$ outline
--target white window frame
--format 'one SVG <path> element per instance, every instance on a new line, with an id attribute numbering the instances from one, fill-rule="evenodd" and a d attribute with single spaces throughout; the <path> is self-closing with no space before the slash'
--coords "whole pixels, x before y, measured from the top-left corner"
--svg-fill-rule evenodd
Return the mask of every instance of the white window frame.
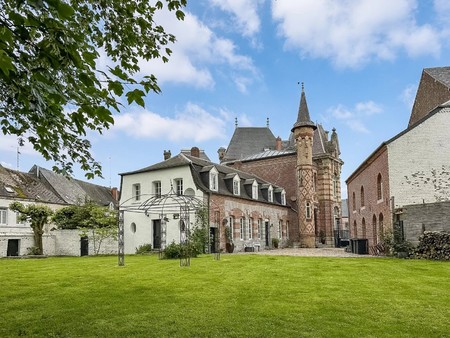
<path id="1" fill-rule="evenodd" d="M 252 239 L 253 237 L 253 218 L 250 217 L 248 223 L 248 239 Z"/>
<path id="2" fill-rule="evenodd" d="M 7 225 L 8 223 L 8 209 L 6 208 L 0 208 L 0 225 Z"/>
<path id="3" fill-rule="evenodd" d="M 258 219 L 258 239 L 261 239 L 262 237 L 262 219 Z"/>
<path id="4" fill-rule="evenodd" d="M 278 225 L 278 238 L 281 239 L 282 239 L 282 220 L 279 220 Z"/>
<path id="5" fill-rule="evenodd" d="M 281 203 L 282 205 L 286 205 L 286 193 L 284 189 L 283 189 L 281 193 Z"/>
<path id="6" fill-rule="evenodd" d="M 258 197 L 258 193 L 259 187 L 257 181 L 255 181 L 257 180 L 253 181 L 252 186 L 252 198 L 256 200 L 260 197 Z"/>
<path id="7" fill-rule="evenodd" d="M 209 175 L 209 180 L 210 190 L 214 191 L 218 191 L 218 172 L 216 168 L 214 167 L 210 170 Z"/>
<path id="8" fill-rule="evenodd" d="M 161 197 L 162 190 L 162 186 L 161 181 L 153 181 L 153 192 L 155 196 L 160 197 Z"/>
<path id="9" fill-rule="evenodd" d="M 139 183 L 134 183 L 132 187 L 133 197 L 135 201 L 139 201 L 141 196 L 141 184 Z"/>
<path id="10" fill-rule="evenodd" d="M 238 196 L 240 195 L 240 179 L 238 175 L 236 175 L 233 179 L 233 195 Z"/>
<path id="11" fill-rule="evenodd" d="M 245 217 L 241 217 L 240 222 L 240 239 L 243 240 L 244 240 L 245 224 Z"/>
<path id="12" fill-rule="evenodd" d="M 175 179 L 175 186 L 176 194 L 179 196 L 183 195 L 183 179 L 181 178 L 177 178 L 179 179 Z"/>
<path id="13" fill-rule="evenodd" d="M 231 229 L 231 239 L 234 240 L 234 223 L 235 221 L 234 216 L 230 216 L 229 219 L 229 225 Z"/>
<path id="14" fill-rule="evenodd" d="M 273 188 L 271 184 L 268 188 L 268 201 L 272 203 L 273 201 Z"/>

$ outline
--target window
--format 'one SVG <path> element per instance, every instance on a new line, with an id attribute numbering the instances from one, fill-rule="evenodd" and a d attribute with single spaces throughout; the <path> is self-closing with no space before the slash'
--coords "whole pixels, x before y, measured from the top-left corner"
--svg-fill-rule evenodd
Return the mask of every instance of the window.
<path id="1" fill-rule="evenodd" d="M 281 203 L 282 205 L 286 205 L 286 193 L 284 189 L 281 193 Z"/>
<path id="2" fill-rule="evenodd" d="M 132 233 L 135 233 L 136 231 L 136 225 L 133 221 L 133 223 L 131 223 L 130 228 Z"/>
<path id="3" fill-rule="evenodd" d="M 234 223 L 235 221 L 233 216 L 231 216 L 229 217 L 229 221 L 230 233 L 228 239 L 234 239 Z"/>
<path id="4" fill-rule="evenodd" d="M 258 199 L 258 184 L 255 180 L 252 184 L 252 198 L 254 199 Z"/>
<path id="5" fill-rule="evenodd" d="M 383 199 L 382 188 L 382 177 L 380 173 L 379 172 L 377 179 L 377 198 L 378 200 L 382 200 Z"/>
<path id="6" fill-rule="evenodd" d="M 361 190 L 360 195 L 361 199 L 361 203 L 360 205 L 362 209 L 365 205 L 364 198 L 364 188 L 365 187 L 361 186 Z"/>
<path id="7" fill-rule="evenodd" d="M 306 209 L 305 211 L 306 215 L 306 219 L 311 219 L 311 204 L 310 202 L 306 202 Z"/>
<path id="8" fill-rule="evenodd" d="M 233 194 L 236 195 L 240 195 L 240 180 L 239 176 L 236 175 L 233 179 Z"/>
<path id="9" fill-rule="evenodd" d="M 373 242 L 375 246 L 378 242 L 377 229 L 377 222 L 376 215 L 373 215 L 372 225 L 373 237 Z"/>
<path id="10" fill-rule="evenodd" d="M 181 179 L 177 179 L 175 180 L 176 190 L 176 194 L 179 196 L 183 195 L 183 180 Z"/>
<path id="11" fill-rule="evenodd" d="M 216 169 L 214 168 L 212 168 L 209 173 L 209 178 L 210 190 L 214 191 L 218 191 L 218 173 Z"/>
<path id="12" fill-rule="evenodd" d="M 362 221 L 362 238 L 366 238 L 366 227 L 365 218 L 363 218 Z"/>
<path id="13" fill-rule="evenodd" d="M 241 217 L 240 222 L 240 239 L 242 240 L 244 239 L 245 223 L 245 218 L 243 217 Z"/>
<path id="14" fill-rule="evenodd" d="M 289 239 L 289 221 L 286 221 L 286 239 Z"/>
<path id="15" fill-rule="evenodd" d="M 270 185 L 268 189 L 268 200 L 269 202 L 273 202 L 273 187 Z"/>
<path id="16" fill-rule="evenodd" d="M 283 221 L 279 220 L 278 227 L 278 238 L 281 239 L 282 239 L 282 222 Z"/>
<path id="17" fill-rule="evenodd" d="M 252 230 L 253 224 L 253 218 L 249 218 L 248 227 L 248 239 L 252 239 L 253 237 L 253 228 Z"/>
<path id="18" fill-rule="evenodd" d="M 141 188 L 140 184 L 133 184 L 133 196 L 135 201 L 139 201 L 141 196 Z"/>
<path id="19" fill-rule="evenodd" d="M 355 192 L 353 192 L 352 197 L 352 207 L 353 211 L 356 211 L 356 201 Z"/>
<path id="20" fill-rule="evenodd" d="M 382 213 L 380 213 L 379 216 L 379 226 L 378 231 L 380 238 L 384 235 L 384 228 L 383 221 L 384 223 L 384 218 Z"/>
<path id="21" fill-rule="evenodd" d="M 0 208 L 0 224 L 2 225 L 6 225 L 7 223 L 7 209 L 5 208 Z"/>
<path id="22" fill-rule="evenodd" d="M 160 197 L 161 197 L 161 181 L 154 181 L 153 184 L 153 192 L 155 196 Z"/>
<path id="23" fill-rule="evenodd" d="M 262 235 L 262 219 L 258 219 L 258 239 L 261 239 Z"/>
<path id="24" fill-rule="evenodd" d="M 353 238 L 357 238 L 357 226 L 356 219 L 353 224 L 353 235 L 352 233 Z"/>
<path id="25" fill-rule="evenodd" d="M 336 199 L 338 196 L 338 178 L 336 174 L 333 179 L 333 195 Z"/>

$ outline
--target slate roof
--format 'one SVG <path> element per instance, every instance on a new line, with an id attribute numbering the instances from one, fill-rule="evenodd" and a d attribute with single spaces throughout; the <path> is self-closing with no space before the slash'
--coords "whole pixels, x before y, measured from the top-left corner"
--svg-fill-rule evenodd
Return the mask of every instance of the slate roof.
<path id="1" fill-rule="evenodd" d="M 62 198 L 57 195 L 49 185 L 35 177 L 34 175 L 6 168 L 0 165 L 0 196 L 2 197 L 14 199 L 22 199 L 45 203 L 63 204 L 67 203 Z"/>
<path id="2" fill-rule="evenodd" d="M 275 149 L 276 139 L 271 130 L 267 127 L 237 127 L 234 132 L 224 157 L 223 161 L 238 160 L 247 157 L 247 156 L 259 153 L 269 149 Z"/>
<path id="3" fill-rule="evenodd" d="M 434 68 L 425 68 L 424 71 L 432 77 L 446 86 L 450 88 L 450 67 L 436 67 Z"/>
<path id="4" fill-rule="evenodd" d="M 83 202 L 87 199 L 97 204 L 106 206 L 112 202 L 115 206 L 117 204 L 112 195 L 110 188 L 97 185 L 71 178 L 66 177 L 44 168 L 34 165 L 28 173 L 33 175 L 38 179 L 47 184 L 66 204 L 75 204 Z"/>
<path id="5" fill-rule="evenodd" d="M 204 150 L 200 150 L 200 158 L 208 161 L 211 161 L 209 157 L 207 155 Z M 181 153 L 185 155 L 190 155 L 191 153 L 191 149 L 183 149 L 182 148 Z"/>
<path id="6" fill-rule="evenodd" d="M 133 171 L 118 174 L 122 176 L 128 175 L 153 171 L 166 169 L 171 168 L 184 166 L 189 165 L 189 161 L 185 155 L 180 153 L 180 154 L 163 161 L 147 167 Z"/>
<path id="7" fill-rule="evenodd" d="M 316 126 L 312 121 L 311 121 L 307 104 L 306 100 L 305 91 L 304 93 L 303 82 L 302 85 L 302 89 L 300 101 L 299 105 L 298 114 L 297 120 L 292 129 L 292 131 L 298 127 L 308 126 L 314 128 L 315 130 Z"/>

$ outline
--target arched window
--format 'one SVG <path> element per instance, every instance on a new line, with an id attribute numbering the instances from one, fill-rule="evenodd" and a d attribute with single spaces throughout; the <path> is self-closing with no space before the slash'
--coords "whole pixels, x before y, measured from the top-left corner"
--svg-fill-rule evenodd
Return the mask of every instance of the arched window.
<path id="1" fill-rule="evenodd" d="M 366 238 L 366 225 L 365 218 L 363 218 L 362 221 L 362 238 Z"/>
<path id="2" fill-rule="evenodd" d="M 356 219 L 353 224 L 353 232 L 352 236 L 353 238 L 357 238 L 357 226 Z"/>
<path id="3" fill-rule="evenodd" d="M 311 204 L 310 202 L 306 202 L 306 209 L 305 211 L 306 215 L 306 219 L 311 219 Z"/>
<path id="4" fill-rule="evenodd" d="M 130 229 L 131 227 L 131 232 L 134 233 L 136 232 L 136 225 L 133 221 L 133 223 L 131 223 Z"/>
<path id="5" fill-rule="evenodd" d="M 377 179 L 377 198 L 378 200 L 382 200 L 383 199 L 382 184 L 382 178 L 381 173 L 379 173 Z"/>
<path id="6" fill-rule="evenodd" d="M 384 226 L 383 224 L 384 218 L 382 213 L 380 213 L 379 216 L 379 221 L 378 219 L 379 224 L 378 229 L 379 238 L 381 238 L 384 234 Z"/>
<path id="7" fill-rule="evenodd" d="M 361 186 L 360 199 L 361 197 L 361 205 L 360 203 L 361 208 L 365 206 L 364 195 L 364 188 L 365 187 Z"/>
<path id="8" fill-rule="evenodd" d="M 352 197 L 352 203 L 353 211 L 356 211 L 356 201 L 355 192 L 353 192 Z"/>
<path id="9" fill-rule="evenodd" d="M 373 243 L 375 246 L 378 242 L 377 231 L 377 222 L 376 215 L 373 215 L 372 223 L 373 239 Z"/>

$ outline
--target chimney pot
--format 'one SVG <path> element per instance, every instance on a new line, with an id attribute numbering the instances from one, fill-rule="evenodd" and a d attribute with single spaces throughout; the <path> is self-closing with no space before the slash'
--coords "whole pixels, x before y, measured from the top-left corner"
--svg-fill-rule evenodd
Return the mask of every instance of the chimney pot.
<path id="1" fill-rule="evenodd" d="M 198 147 L 192 147 L 191 150 L 191 156 L 195 157 L 200 158 L 200 151 Z"/>
<path id="2" fill-rule="evenodd" d="M 164 160 L 167 160 L 171 158 L 171 152 L 169 149 L 168 151 L 164 150 Z"/>

